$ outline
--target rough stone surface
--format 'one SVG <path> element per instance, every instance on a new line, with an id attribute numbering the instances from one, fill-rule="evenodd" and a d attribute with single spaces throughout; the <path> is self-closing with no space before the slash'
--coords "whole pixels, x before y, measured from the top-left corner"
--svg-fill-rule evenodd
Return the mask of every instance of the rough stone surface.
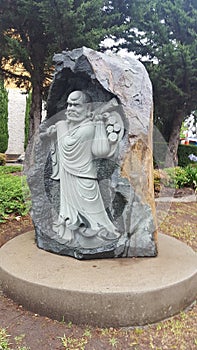
<path id="1" fill-rule="evenodd" d="M 93 102 L 106 102 L 115 97 L 119 103 L 119 112 L 122 118 L 124 126 L 124 136 L 120 142 L 118 151 L 109 159 L 95 159 L 100 190 L 107 213 L 121 235 L 118 241 L 96 249 L 86 250 L 78 248 L 76 249 L 68 247 L 63 240 L 55 238 L 52 226 L 59 209 L 59 184 L 51 179 L 52 169 L 51 165 L 50 140 L 40 141 L 39 131 L 27 152 L 26 172 L 32 195 L 32 215 L 35 227 L 37 244 L 40 248 L 60 254 L 73 256 L 82 259 L 112 257 L 153 256 L 157 255 L 156 234 L 155 209 L 153 186 L 152 165 L 152 89 L 150 81 L 144 66 L 138 61 L 129 57 L 124 59 L 117 56 L 110 56 L 85 48 L 54 55 L 54 60 L 56 67 L 56 71 L 48 99 L 48 106 L 47 119 L 44 124 L 50 127 L 54 122 L 54 114 L 56 121 L 64 119 L 68 95 L 74 90 L 83 90 L 91 96 Z"/>
<path id="2" fill-rule="evenodd" d="M 67 322 L 71 321 L 78 324 L 86 324 L 104 327 L 110 326 L 118 327 L 142 325 L 156 322 L 169 317 L 179 312 L 191 304 L 196 299 L 197 281 L 197 254 L 189 247 L 176 239 L 160 234 L 158 238 L 159 246 L 159 254 L 156 258 L 116 259 L 100 259 L 82 261 L 49 253 L 37 248 L 34 239 L 34 231 L 17 237 L 5 244 L 0 250 L 0 278 L 3 290 L 7 295 L 34 312 Z"/>

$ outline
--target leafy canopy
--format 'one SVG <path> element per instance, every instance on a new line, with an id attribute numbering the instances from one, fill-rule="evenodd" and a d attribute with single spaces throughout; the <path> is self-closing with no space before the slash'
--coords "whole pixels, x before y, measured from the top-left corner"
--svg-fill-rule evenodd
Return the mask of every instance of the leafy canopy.
<path id="1" fill-rule="evenodd" d="M 3 70 L 6 75 L 18 79 L 19 84 L 23 81 L 31 81 L 37 79 L 41 85 L 45 83 L 50 78 L 51 74 L 52 57 L 54 53 L 83 46 L 87 46 L 94 49 L 98 49 L 101 41 L 107 36 L 111 34 L 116 35 L 122 31 L 125 19 L 124 14 L 119 9 L 123 7 L 120 1 L 114 1 L 92 0 L 11 0 L 2 0 L 0 7 L 0 41 L 2 49 L 1 56 L 3 63 L 8 62 L 14 68 L 20 64 L 22 70 L 19 74 L 14 73 L 15 69 L 5 69 L 5 64 Z M 35 72 L 39 72 L 35 78 Z M 29 74 L 24 74 L 25 70 Z"/>
<path id="2" fill-rule="evenodd" d="M 30 112 L 30 138 L 38 127 L 41 120 L 42 98 L 50 83 L 53 71 L 52 62 L 52 58 L 54 53 L 83 46 L 87 46 L 94 49 L 98 49 L 101 40 L 110 35 L 117 35 L 123 30 L 125 23 L 125 14 L 118 10 L 122 7 L 121 1 L 113 0 L 16 0 L 2 0 L 0 4 L 0 43 L 1 47 L 0 58 L 1 68 L 0 72 L 7 78 L 9 77 L 14 79 L 18 86 L 25 86 L 32 89 L 32 102 Z"/>
<path id="3" fill-rule="evenodd" d="M 165 136 L 166 140 L 169 140 L 172 127 L 175 119 L 183 119 L 193 111 L 197 106 L 196 92 L 197 86 L 197 2 L 190 0 L 169 0 L 163 1 L 155 0 L 141 1 L 141 10 L 138 15 L 135 28 L 129 25 L 124 34 L 125 43 L 122 45 L 133 51 L 141 57 L 149 72 L 153 83 L 155 103 L 155 120 Z"/>

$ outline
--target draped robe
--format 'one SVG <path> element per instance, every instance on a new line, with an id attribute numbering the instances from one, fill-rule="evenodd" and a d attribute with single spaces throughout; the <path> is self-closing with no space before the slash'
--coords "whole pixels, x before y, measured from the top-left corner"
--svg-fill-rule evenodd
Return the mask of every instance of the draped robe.
<path id="1" fill-rule="evenodd" d="M 55 154 L 57 161 L 52 178 L 55 179 L 60 179 L 60 209 L 58 221 L 54 223 L 53 230 L 59 234 L 63 238 L 70 240 L 73 236 L 72 232 L 81 227 L 90 228 L 92 232 L 97 232 L 103 228 L 109 233 L 113 233 L 111 239 L 118 238 L 115 227 L 107 215 L 100 192 L 97 177 L 96 170 L 93 163 L 92 144 L 95 132 L 95 126 L 93 121 L 87 119 L 70 129 L 68 121 L 60 121 L 56 123 L 57 142 Z"/>

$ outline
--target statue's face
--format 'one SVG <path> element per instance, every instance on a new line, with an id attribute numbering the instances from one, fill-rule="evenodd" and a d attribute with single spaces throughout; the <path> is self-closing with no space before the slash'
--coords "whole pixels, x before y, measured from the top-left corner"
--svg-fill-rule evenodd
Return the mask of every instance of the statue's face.
<path id="1" fill-rule="evenodd" d="M 74 91 L 76 92 L 72 92 L 68 97 L 67 102 L 67 116 L 68 120 L 76 122 L 79 122 L 85 119 L 87 115 L 87 104 L 85 101 L 85 95 L 80 91 Z"/>

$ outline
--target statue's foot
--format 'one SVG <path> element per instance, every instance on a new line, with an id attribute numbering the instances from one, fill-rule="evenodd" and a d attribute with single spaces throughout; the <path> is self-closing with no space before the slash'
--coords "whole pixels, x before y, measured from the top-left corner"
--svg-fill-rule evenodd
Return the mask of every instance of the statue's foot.
<path id="1" fill-rule="evenodd" d="M 70 243 L 73 240 L 74 236 L 72 231 L 65 226 L 65 222 L 61 223 L 55 224 L 53 226 L 53 231 L 57 234 L 54 237 L 54 239 L 61 240 L 61 244 L 62 242 L 66 243 Z"/>
<path id="2" fill-rule="evenodd" d="M 108 241 L 115 240 L 119 239 L 120 235 L 121 234 L 116 231 L 114 232 L 110 232 L 105 229 L 106 228 L 101 228 L 98 232 L 98 236 L 103 239 L 106 240 L 110 240 Z"/>
<path id="3" fill-rule="evenodd" d="M 81 226 L 78 230 L 81 235 L 85 237 L 92 237 L 97 235 L 97 231 L 90 228 L 82 227 Z"/>

